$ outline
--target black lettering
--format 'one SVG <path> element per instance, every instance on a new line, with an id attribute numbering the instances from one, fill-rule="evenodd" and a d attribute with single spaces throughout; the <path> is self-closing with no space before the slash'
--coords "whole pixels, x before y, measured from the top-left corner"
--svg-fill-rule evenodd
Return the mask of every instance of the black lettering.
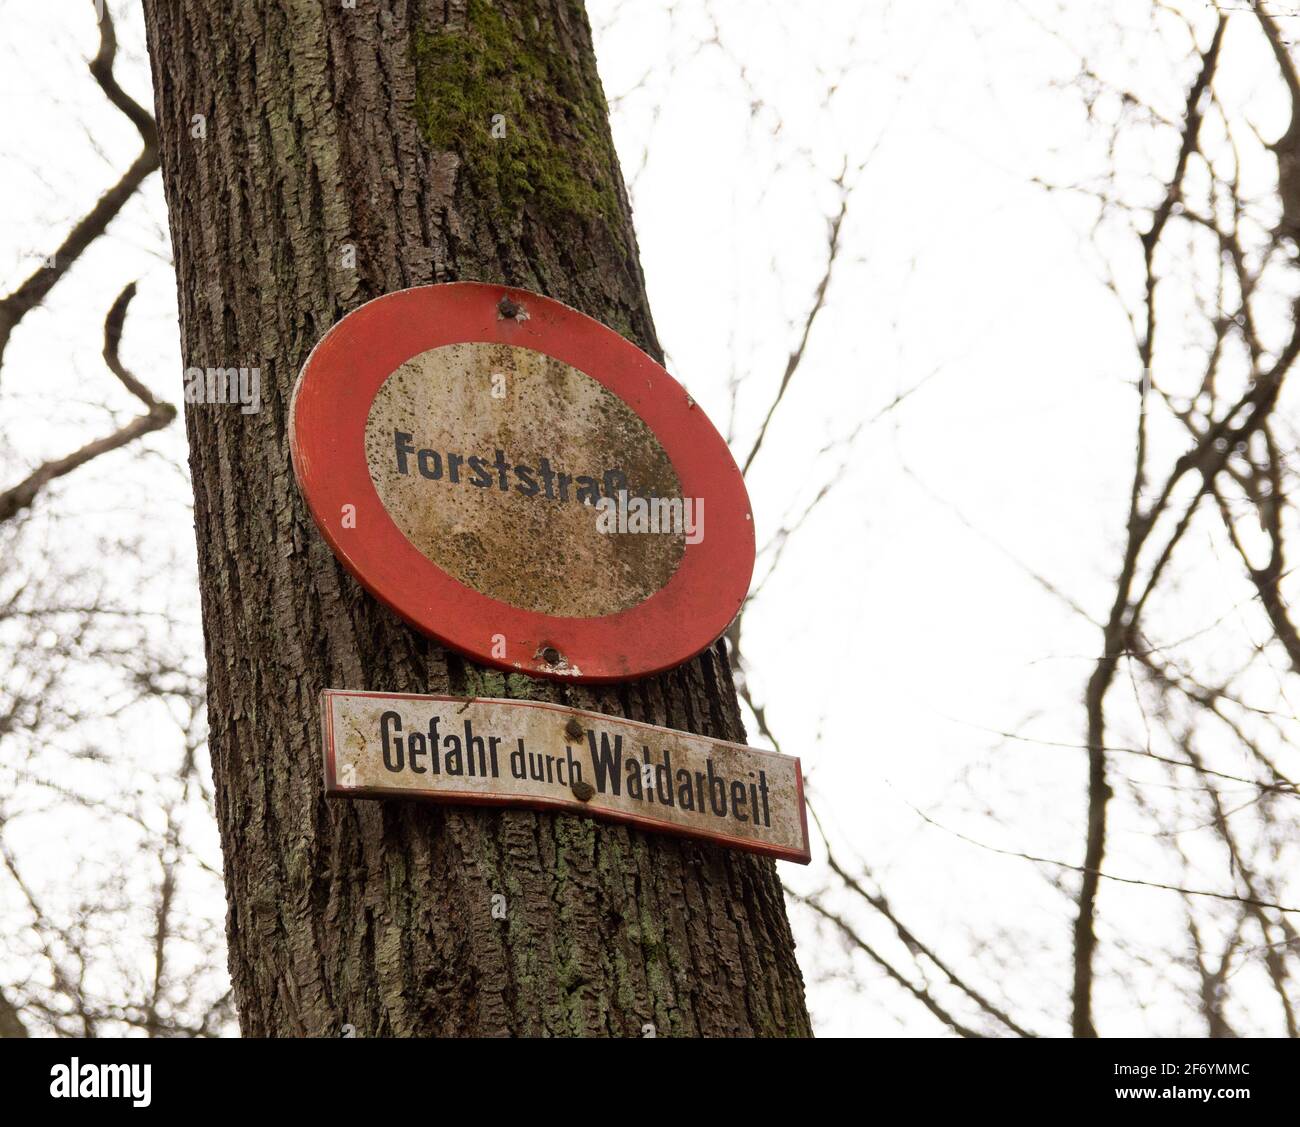
<path id="1" fill-rule="evenodd" d="M 571 748 L 566 744 L 566 758 L 569 775 L 569 781 L 568 785 L 572 786 L 573 783 L 582 781 L 582 771 L 581 764 L 573 756 Z"/>
<path id="2" fill-rule="evenodd" d="M 743 811 L 746 802 L 745 785 L 743 781 L 737 780 L 731 784 L 731 802 L 733 815 L 737 821 L 744 823 L 750 821 Z"/>
<path id="3" fill-rule="evenodd" d="M 442 463 L 441 456 L 435 451 L 427 449 L 421 449 L 417 459 L 419 472 L 424 477 L 431 480 L 439 480 L 442 475 Z M 430 466 L 430 460 L 432 460 L 432 470 Z"/>
<path id="4" fill-rule="evenodd" d="M 610 469 L 604 473 L 603 478 L 606 496 L 613 500 L 617 500 L 618 492 L 622 490 L 627 490 L 628 484 L 626 477 L 620 469 Z"/>
<path id="5" fill-rule="evenodd" d="M 655 786 L 658 793 L 659 801 L 666 806 L 671 807 L 675 806 L 672 783 L 673 776 L 671 762 L 671 755 L 669 749 L 665 748 L 663 764 L 655 767 Z"/>
<path id="6" fill-rule="evenodd" d="M 620 768 L 621 764 L 621 735 L 615 735 L 613 747 L 611 751 L 608 735 L 602 732 L 600 736 L 600 744 L 597 748 L 596 732 L 588 728 L 587 734 L 596 781 L 596 789 L 602 793 L 607 793 L 607 782 L 609 792 L 618 796 L 621 792 Z"/>
<path id="7" fill-rule="evenodd" d="M 636 497 L 623 470 L 617 467 L 605 470 L 599 477 L 589 474 L 570 474 L 556 469 L 547 457 L 539 457 L 537 468 L 522 463 L 511 466 L 507 451 L 495 448 L 491 460 L 477 454 L 444 453 L 428 448 L 416 449 L 412 434 L 394 430 L 394 453 L 397 472 L 407 476 L 411 471 L 411 462 L 415 460 L 420 476 L 431 481 L 442 480 L 445 467 L 446 479 L 453 484 L 461 484 L 463 467 L 466 472 L 466 481 L 478 488 L 488 489 L 494 486 L 502 492 L 509 492 L 512 487 L 526 498 L 544 494 L 547 499 L 568 503 L 571 498 L 583 505 L 594 506 L 604 495 L 615 501 L 622 492 L 629 497 Z"/>
<path id="8" fill-rule="evenodd" d="M 440 758 L 438 753 L 439 743 L 438 729 L 441 719 L 435 715 L 430 719 L 428 729 L 428 745 L 431 750 L 430 761 L 430 772 L 437 774 L 441 773 Z"/>
<path id="9" fill-rule="evenodd" d="M 443 740 L 444 746 L 451 750 L 446 751 L 445 760 L 446 774 L 460 776 L 464 774 L 461 746 L 459 736 L 452 734 L 447 734 Z"/>
<path id="10" fill-rule="evenodd" d="M 526 496 L 534 496 L 538 493 L 540 488 L 533 476 L 535 472 L 532 467 L 525 465 L 518 465 L 514 467 L 515 474 L 521 483 L 515 486 L 516 490 Z"/>
<path id="11" fill-rule="evenodd" d="M 464 740 L 464 746 L 469 776 L 486 775 L 485 745 L 483 737 L 472 734 L 472 723 L 467 719 L 464 726 L 465 735 Z M 476 756 L 478 769 L 476 770 Z"/>
<path id="12" fill-rule="evenodd" d="M 500 490 L 504 492 L 510 489 L 507 478 L 509 467 L 505 454 L 502 450 L 498 449 L 495 452 L 494 465 L 498 472 L 498 481 Z"/>
<path id="13" fill-rule="evenodd" d="M 396 464 L 398 472 L 404 475 L 408 474 L 407 455 L 414 452 L 414 447 L 411 441 L 412 435 L 394 430 Z"/>
<path id="14" fill-rule="evenodd" d="M 706 766 L 708 781 L 708 792 L 710 805 L 715 816 L 725 817 L 727 810 L 727 793 L 726 784 L 723 778 L 715 773 L 711 757 L 706 760 Z"/>
<path id="15" fill-rule="evenodd" d="M 386 768 L 394 773 L 402 770 L 404 762 L 403 742 L 400 735 L 402 728 L 400 715 L 396 712 L 390 710 L 384 712 L 381 717 L 381 739 L 383 760 Z M 395 733 L 391 738 L 395 746 L 396 758 L 394 763 L 390 757 L 390 729 Z"/>
<path id="16" fill-rule="evenodd" d="M 678 787 L 678 803 L 683 810 L 694 811 L 695 807 L 691 786 L 690 772 L 686 768 L 682 768 L 677 771 Z"/>
<path id="17" fill-rule="evenodd" d="M 515 465 L 515 477 L 519 478 L 519 484 L 514 487 L 527 497 L 536 497 L 542 487 L 537 484 L 537 478 L 533 476 L 533 468 L 528 465 Z"/>
<path id="18" fill-rule="evenodd" d="M 542 457 L 539 462 L 539 471 L 543 479 L 546 496 L 549 499 L 555 499 L 555 495 L 553 487 L 554 481 L 554 474 L 547 458 Z"/>
<path id="19" fill-rule="evenodd" d="M 408 762 L 411 771 L 415 773 L 427 773 L 427 768 L 417 762 L 417 757 L 424 756 L 427 752 L 426 742 L 423 733 L 417 731 L 410 734 L 407 740 Z"/>

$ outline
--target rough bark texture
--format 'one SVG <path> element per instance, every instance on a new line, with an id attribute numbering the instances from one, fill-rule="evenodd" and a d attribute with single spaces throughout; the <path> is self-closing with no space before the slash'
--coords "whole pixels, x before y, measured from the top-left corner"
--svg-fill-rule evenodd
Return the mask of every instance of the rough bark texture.
<path id="1" fill-rule="evenodd" d="M 397 288 L 466 278 L 519 285 L 547 293 L 613 326 L 653 355 L 659 355 L 583 5 L 562 0 L 422 2 L 411 0 L 290 0 L 212 4 L 206 0 L 151 0 L 145 7 L 179 293 L 183 363 L 193 367 L 260 366 L 263 406 L 257 415 L 218 405 L 187 407 L 207 654 L 212 756 L 228 889 L 231 969 L 243 1030 L 248 1035 L 335 1035 L 348 1023 L 361 1035 L 639 1035 L 652 1022 L 660 1035 L 806 1035 L 810 1030 L 778 877 L 770 861 L 567 816 L 382 802 L 328 802 L 322 794 L 318 693 L 324 686 L 550 699 L 735 740 L 744 734 L 721 647 L 664 676 L 612 688 L 561 687 L 479 669 L 411 631 L 366 595 L 338 564 L 312 524 L 292 478 L 286 434 L 290 389 L 311 347 L 334 322 L 364 301 Z M 492 894 L 507 896 L 507 919 L 491 918 Z M 505 138 L 492 138 L 493 114 L 504 114 Z M 206 140 L 192 136 L 196 114 L 205 115 Z"/>

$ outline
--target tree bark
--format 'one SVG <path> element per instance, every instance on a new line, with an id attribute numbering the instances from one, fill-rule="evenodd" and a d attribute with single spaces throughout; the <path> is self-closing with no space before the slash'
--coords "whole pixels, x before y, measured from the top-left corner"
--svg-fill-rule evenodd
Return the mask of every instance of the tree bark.
<path id="1" fill-rule="evenodd" d="M 336 1035 L 348 1024 L 360 1035 L 641 1035 L 649 1023 L 659 1035 L 809 1035 L 810 1028 L 776 866 L 764 859 L 567 815 L 430 806 L 407 801 L 327 802 L 322 791 L 318 694 L 323 687 L 542 698 L 734 740 L 745 736 L 722 644 L 666 675 L 612 687 L 560 686 L 482 669 L 422 637 L 379 606 L 342 569 L 314 527 L 294 483 L 286 440 L 290 392 L 309 350 L 330 326 L 364 301 L 398 288 L 465 278 L 531 288 L 575 306 L 660 357 L 583 4 L 564 0 L 356 0 L 290 0 L 217 5 L 204 0 L 146 0 L 145 11 L 178 286 L 183 364 L 261 368 L 262 410 L 196 405 L 186 407 L 209 681 L 210 744 L 225 865 L 231 976 L 245 1035 Z M 492 919 L 490 897 L 505 894 L 507 919 Z"/>

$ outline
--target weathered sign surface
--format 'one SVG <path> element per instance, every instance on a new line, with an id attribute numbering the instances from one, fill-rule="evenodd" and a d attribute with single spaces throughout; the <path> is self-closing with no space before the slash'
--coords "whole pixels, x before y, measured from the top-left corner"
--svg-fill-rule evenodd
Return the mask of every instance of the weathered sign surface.
<path id="1" fill-rule="evenodd" d="M 293 466 L 315 520 L 338 557 L 371 592 L 418 628 L 484 663 L 533 675 L 607 681 L 643 676 L 678 664 L 705 648 L 725 630 L 743 602 L 755 560 L 752 516 L 741 473 L 706 416 L 666 371 L 614 331 L 554 301 L 520 290 L 471 282 L 404 290 L 372 301 L 344 318 L 318 344 L 300 375 L 290 416 Z"/>
<path id="2" fill-rule="evenodd" d="M 328 690 L 322 694 L 327 794 L 352 798 L 399 796 L 452 803 L 506 805 L 577 811 L 654 830 L 713 840 L 741 849 L 807 864 L 810 858 L 800 762 L 797 758 L 696 735 L 548 703 Z"/>

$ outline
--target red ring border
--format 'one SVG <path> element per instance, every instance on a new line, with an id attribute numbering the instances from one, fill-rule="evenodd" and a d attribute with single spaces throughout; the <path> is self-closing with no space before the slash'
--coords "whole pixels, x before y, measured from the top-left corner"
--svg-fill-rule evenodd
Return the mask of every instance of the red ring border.
<path id="1" fill-rule="evenodd" d="M 473 282 L 456 282 L 396 291 L 370 301 L 337 322 L 314 347 L 297 379 L 290 408 L 289 437 L 293 469 L 317 527 L 345 567 L 370 593 L 414 627 L 484 665 L 541 677 L 601 683 L 635 679 L 673 668 L 704 650 L 725 631 L 744 603 L 756 559 L 752 512 L 742 475 L 722 437 L 678 382 L 649 356 L 608 327 L 557 301 L 517 288 Z M 656 436 L 679 478 L 684 497 L 704 498 L 704 535 L 699 544 L 686 545 L 681 564 L 665 586 L 635 607 L 610 615 L 584 618 L 552 616 L 511 606 L 472 589 L 433 564 L 407 540 L 379 500 L 365 458 L 365 428 L 373 399 L 385 379 L 403 362 L 429 349 L 457 343 L 499 343 L 535 349 L 572 366 L 602 384 L 634 410 Z M 501 298 L 509 298 L 524 314 L 510 319 L 498 311 Z M 355 505 L 356 529 L 342 528 L 343 505 Z M 494 634 L 506 637 L 506 658 L 492 656 Z M 550 665 L 540 655 L 552 646 L 562 659 Z"/>

